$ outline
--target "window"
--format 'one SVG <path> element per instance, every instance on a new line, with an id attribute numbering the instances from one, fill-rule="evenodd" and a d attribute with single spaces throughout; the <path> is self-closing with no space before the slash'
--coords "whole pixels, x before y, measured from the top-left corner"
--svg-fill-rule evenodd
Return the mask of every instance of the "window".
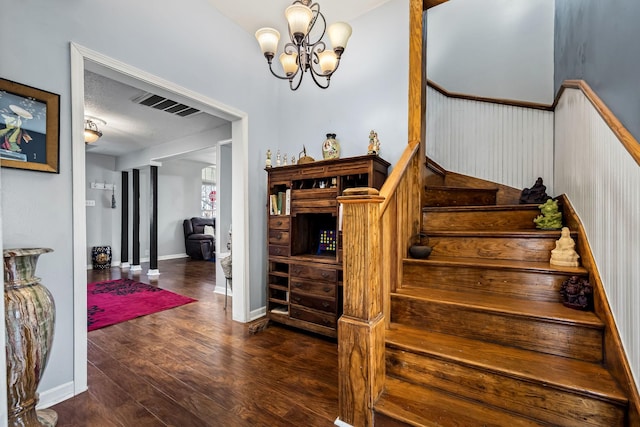
<path id="1" fill-rule="evenodd" d="M 216 217 L 216 204 L 217 206 L 216 198 L 217 198 L 215 178 L 215 166 L 202 168 L 202 181 L 201 204 L 201 216 L 207 218 L 212 218 Z"/>

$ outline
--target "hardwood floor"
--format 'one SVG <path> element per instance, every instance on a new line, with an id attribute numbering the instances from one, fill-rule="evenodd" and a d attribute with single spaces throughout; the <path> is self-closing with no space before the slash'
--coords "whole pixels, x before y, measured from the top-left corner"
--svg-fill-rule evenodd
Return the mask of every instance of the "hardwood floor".
<path id="1" fill-rule="evenodd" d="M 215 281 L 215 264 L 210 262 L 179 259 L 159 262 L 160 277 L 156 284 L 164 289 L 197 299 L 197 302 L 93 331 L 88 333 L 88 391 L 52 407 L 59 415 L 58 427 L 163 426 L 331 426 L 338 413 L 337 345 L 335 341 L 273 324 L 257 334 L 249 334 L 247 325 L 232 321 L 231 304 L 223 311 L 224 296 L 213 293 Z M 114 268 L 109 271 L 88 271 L 88 282 L 121 277 L 120 269 Z M 145 273 L 135 279 L 149 284 Z"/>

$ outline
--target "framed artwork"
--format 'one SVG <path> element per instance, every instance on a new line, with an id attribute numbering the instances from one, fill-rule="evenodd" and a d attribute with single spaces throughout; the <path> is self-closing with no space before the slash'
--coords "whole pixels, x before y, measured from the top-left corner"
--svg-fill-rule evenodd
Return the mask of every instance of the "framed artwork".
<path id="1" fill-rule="evenodd" d="M 0 166 L 5 167 L 55 173 L 59 173 L 59 95 L 0 78 Z"/>

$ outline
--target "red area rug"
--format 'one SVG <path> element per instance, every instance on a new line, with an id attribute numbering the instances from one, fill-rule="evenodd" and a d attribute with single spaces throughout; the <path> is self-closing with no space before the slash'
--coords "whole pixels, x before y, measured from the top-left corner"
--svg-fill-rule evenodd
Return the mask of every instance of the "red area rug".
<path id="1" fill-rule="evenodd" d="M 119 279 L 87 284 L 88 331 L 94 330 L 157 312 L 187 304 L 198 300 L 187 297 L 147 284 L 127 279 Z"/>

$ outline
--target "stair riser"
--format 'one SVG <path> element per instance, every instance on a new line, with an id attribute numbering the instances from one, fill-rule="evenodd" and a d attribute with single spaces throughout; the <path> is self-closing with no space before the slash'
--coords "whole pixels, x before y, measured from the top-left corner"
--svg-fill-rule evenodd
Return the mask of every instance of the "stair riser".
<path id="1" fill-rule="evenodd" d="M 428 234 L 429 230 L 454 230 L 458 231 L 469 230 L 503 231 L 516 230 L 526 230 L 537 229 L 533 220 L 539 214 L 539 210 L 523 209 L 524 210 L 486 211 L 471 211 L 457 212 L 453 211 L 431 212 L 423 212 L 423 230 Z"/>
<path id="2" fill-rule="evenodd" d="M 556 238 L 548 237 L 511 237 L 507 238 L 499 237 L 449 236 L 430 237 L 429 243 L 433 248 L 432 255 L 437 256 L 494 259 L 513 260 L 537 262 L 548 262 L 551 255 L 550 251 L 555 248 Z"/>
<path id="3" fill-rule="evenodd" d="M 429 357 L 393 348 L 387 348 L 386 359 L 387 375 L 397 377 L 433 388 L 437 388 L 451 393 L 548 422 L 555 426 L 571 427 L 586 426 L 624 426 L 624 408 L 611 403 L 566 391 L 556 389 L 540 384 L 514 379 L 500 374 L 477 369 L 452 361 Z"/>
<path id="4" fill-rule="evenodd" d="M 411 427 L 411 424 L 405 423 L 403 422 L 381 413 L 375 412 L 374 415 L 374 427 Z"/>
<path id="5" fill-rule="evenodd" d="M 471 206 L 496 205 L 496 190 L 483 190 L 471 189 L 449 188 L 438 188 L 440 189 L 427 188 L 424 193 L 425 197 L 425 206 Z"/>
<path id="6" fill-rule="evenodd" d="M 547 321 L 515 314 L 498 313 L 480 309 L 396 295 L 391 296 L 391 321 L 442 333 L 483 340 L 509 346 L 593 362 L 600 362 L 602 358 L 602 329 L 589 327 L 584 325 Z"/>
<path id="7" fill-rule="evenodd" d="M 555 302 L 560 302 L 560 291 L 561 283 L 571 276 L 530 271 L 508 270 L 478 267 L 469 267 L 434 265 L 425 264 L 421 265 L 404 263 L 402 287 L 415 287 L 450 290 L 483 294 L 494 294 L 529 300 Z"/>

